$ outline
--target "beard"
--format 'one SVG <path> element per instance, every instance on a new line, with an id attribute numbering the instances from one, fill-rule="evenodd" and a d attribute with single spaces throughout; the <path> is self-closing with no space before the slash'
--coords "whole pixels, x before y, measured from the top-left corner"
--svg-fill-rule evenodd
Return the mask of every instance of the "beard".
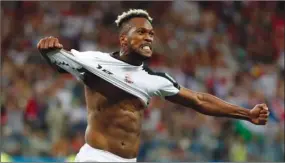
<path id="1" fill-rule="evenodd" d="M 150 59 L 151 57 L 152 56 L 145 55 L 140 48 L 134 48 L 130 46 L 128 46 L 128 54 L 129 54 L 131 58 L 142 61 L 146 61 Z"/>

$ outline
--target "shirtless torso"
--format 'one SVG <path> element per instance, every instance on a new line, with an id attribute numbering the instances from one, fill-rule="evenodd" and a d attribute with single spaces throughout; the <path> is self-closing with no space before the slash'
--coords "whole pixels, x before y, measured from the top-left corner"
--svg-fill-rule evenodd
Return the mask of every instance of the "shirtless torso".
<path id="1" fill-rule="evenodd" d="M 88 112 L 88 126 L 86 130 L 85 138 L 87 143 L 94 148 L 105 150 L 125 158 L 136 158 L 139 149 L 140 139 L 141 125 L 143 118 L 143 113 L 144 105 L 141 100 L 134 96 L 128 93 L 93 75 L 87 75 L 88 85 L 90 86 L 85 86 L 85 95 Z"/>

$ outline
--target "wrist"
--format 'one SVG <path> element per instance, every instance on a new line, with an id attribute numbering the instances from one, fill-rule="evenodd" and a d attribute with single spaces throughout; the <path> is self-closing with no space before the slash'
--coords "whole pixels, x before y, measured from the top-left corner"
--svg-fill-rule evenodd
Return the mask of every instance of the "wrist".
<path id="1" fill-rule="evenodd" d="M 237 107 L 239 108 L 235 109 L 236 110 L 235 115 L 239 117 L 241 119 L 243 119 L 251 122 L 251 117 L 250 110 L 245 108 Z"/>

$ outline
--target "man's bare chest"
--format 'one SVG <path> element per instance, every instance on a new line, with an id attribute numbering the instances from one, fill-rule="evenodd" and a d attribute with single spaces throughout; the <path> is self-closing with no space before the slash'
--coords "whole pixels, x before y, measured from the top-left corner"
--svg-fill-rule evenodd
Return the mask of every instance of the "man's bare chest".
<path id="1" fill-rule="evenodd" d="M 145 106 L 142 100 L 135 96 L 129 93 L 124 90 L 119 88 L 108 82 L 96 76 L 92 75 L 93 76 L 88 76 L 87 82 L 86 83 L 87 87 L 85 91 L 87 91 L 87 96 L 89 96 L 89 100 L 92 101 L 103 104 L 110 105 L 120 105 L 123 103 L 127 105 L 129 104 L 127 103 L 136 103 L 140 108 Z"/>

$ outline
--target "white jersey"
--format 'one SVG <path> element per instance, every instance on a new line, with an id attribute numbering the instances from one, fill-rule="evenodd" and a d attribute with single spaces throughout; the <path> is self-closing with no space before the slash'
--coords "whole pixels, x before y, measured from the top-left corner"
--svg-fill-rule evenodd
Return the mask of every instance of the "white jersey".
<path id="1" fill-rule="evenodd" d="M 69 52 L 62 50 L 48 53 L 46 57 L 52 65 L 56 65 L 62 69 L 72 74 L 78 79 L 84 81 L 85 71 L 88 71 L 96 75 L 104 80 L 125 91 L 137 97 L 143 101 L 147 106 L 152 96 L 158 96 L 162 97 L 174 95 L 178 93 L 180 88 L 176 81 L 167 74 L 165 73 L 159 73 L 151 71 L 150 69 L 143 65 L 137 66 L 131 65 L 115 58 L 110 54 L 97 51 L 91 51 L 81 52 L 74 50 L 70 50 L 73 55 L 67 54 L 71 52 Z"/>

